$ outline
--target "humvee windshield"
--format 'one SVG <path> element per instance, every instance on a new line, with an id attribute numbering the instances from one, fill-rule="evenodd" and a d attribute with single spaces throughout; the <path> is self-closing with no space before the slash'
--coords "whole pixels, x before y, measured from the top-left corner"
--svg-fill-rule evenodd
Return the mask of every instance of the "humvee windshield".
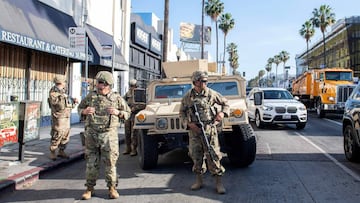
<path id="1" fill-rule="evenodd" d="M 192 85 L 190 84 L 177 84 L 173 85 L 160 85 L 155 87 L 155 98 L 159 99 L 164 98 L 182 98 L 185 94 L 185 93 L 191 89 Z"/>
<path id="2" fill-rule="evenodd" d="M 155 87 L 155 98 L 159 99 L 164 98 L 181 98 L 192 88 L 192 84 L 176 84 L 174 85 L 159 85 Z M 207 86 L 212 89 L 220 93 L 224 96 L 237 96 L 239 91 L 237 83 L 234 81 L 232 82 L 209 82 Z"/>
<path id="3" fill-rule="evenodd" d="M 235 82 L 213 82 L 215 83 L 209 82 L 207 86 L 212 89 L 216 91 L 222 95 L 225 96 L 237 96 L 239 92 L 238 89 L 237 83 Z"/>

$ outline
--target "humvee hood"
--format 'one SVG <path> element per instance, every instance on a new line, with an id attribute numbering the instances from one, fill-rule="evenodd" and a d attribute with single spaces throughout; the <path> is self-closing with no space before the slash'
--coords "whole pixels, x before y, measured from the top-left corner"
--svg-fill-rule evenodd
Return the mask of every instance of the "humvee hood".
<path id="1" fill-rule="evenodd" d="M 180 104 L 180 102 L 171 102 L 170 104 L 166 103 L 160 104 L 161 103 L 148 104 L 145 110 L 149 113 L 159 115 L 157 116 L 166 115 L 175 115 L 179 114 Z"/>

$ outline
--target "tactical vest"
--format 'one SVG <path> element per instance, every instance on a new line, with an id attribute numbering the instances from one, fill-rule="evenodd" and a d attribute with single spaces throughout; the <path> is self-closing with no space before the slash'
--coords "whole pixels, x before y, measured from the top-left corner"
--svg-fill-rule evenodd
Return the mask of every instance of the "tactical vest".
<path id="1" fill-rule="evenodd" d="M 212 123 L 216 114 L 217 113 L 215 113 L 210 101 L 211 95 L 206 96 L 202 95 L 198 95 L 200 96 L 192 96 L 191 99 L 193 105 L 196 105 L 199 115 L 200 118 L 203 123 L 206 124 Z M 198 121 L 195 115 L 195 111 L 194 107 L 192 107 L 191 120 L 191 121 L 195 122 L 199 122 Z"/>
<path id="2" fill-rule="evenodd" d="M 113 107 L 118 108 L 118 103 L 120 95 L 117 94 L 113 92 L 110 93 L 110 94 L 106 96 L 94 93 L 91 98 L 90 106 L 95 108 L 95 112 L 92 116 L 88 116 L 88 123 L 91 128 L 98 131 L 106 131 L 113 127 L 118 127 L 119 125 L 119 120 L 118 116 L 114 115 L 110 115 L 107 111 L 108 106 L 109 107 Z"/>

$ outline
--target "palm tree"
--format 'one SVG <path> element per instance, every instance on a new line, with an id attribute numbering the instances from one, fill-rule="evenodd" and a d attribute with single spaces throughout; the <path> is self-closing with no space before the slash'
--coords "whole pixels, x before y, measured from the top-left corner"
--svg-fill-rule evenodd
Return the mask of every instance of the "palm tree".
<path id="1" fill-rule="evenodd" d="M 259 88 L 261 86 L 260 82 L 261 78 L 265 75 L 265 70 L 260 70 L 258 74 L 259 78 L 258 77 L 258 82 Z"/>
<path id="2" fill-rule="evenodd" d="M 237 46 L 235 43 L 232 43 L 228 44 L 227 48 L 226 48 L 229 55 L 228 61 L 229 59 L 230 66 L 233 70 L 233 75 L 237 74 L 236 73 L 236 69 L 237 69 L 239 65 L 238 63 L 238 59 Z"/>
<path id="3" fill-rule="evenodd" d="M 208 16 L 215 22 L 216 28 L 216 62 L 218 65 L 218 17 L 223 13 L 224 9 L 224 4 L 219 0 L 207 0 L 209 1 L 205 2 L 205 11 Z"/>
<path id="4" fill-rule="evenodd" d="M 277 75 L 278 66 L 281 62 L 281 60 L 280 55 L 275 55 L 273 59 L 274 59 L 273 62 L 274 63 L 276 64 L 276 68 L 275 79 L 276 88 L 278 85 L 278 80 L 277 82 L 278 78 L 278 73 Z"/>
<path id="5" fill-rule="evenodd" d="M 332 13 L 332 8 L 328 5 L 321 5 L 319 9 L 315 8 L 313 12 L 313 16 L 311 19 L 312 22 L 315 27 L 320 28 L 321 31 L 323 36 L 323 45 L 324 67 L 326 67 L 326 53 L 325 40 L 325 36 L 326 28 L 336 22 L 334 13 Z"/>
<path id="6" fill-rule="evenodd" d="M 282 51 L 279 53 L 281 62 L 283 62 L 283 68 L 284 80 L 285 78 L 285 66 L 287 61 L 290 57 L 288 52 L 283 50 L 284 51 Z"/>
<path id="7" fill-rule="evenodd" d="M 224 46 L 223 57 L 222 61 L 225 62 L 225 57 L 226 41 L 226 37 L 229 31 L 234 28 L 235 24 L 235 22 L 230 13 L 224 13 L 226 14 L 222 14 L 219 21 L 219 27 L 222 31 L 224 35 Z"/>
<path id="8" fill-rule="evenodd" d="M 269 80 L 269 72 L 271 72 L 272 68 L 272 63 L 267 63 L 265 67 L 265 69 L 267 72 L 267 80 Z"/>
<path id="9" fill-rule="evenodd" d="M 310 64 L 309 57 L 309 52 L 308 54 L 309 48 L 309 44 L 310 38 L 312 38 L 314 36 L 315 32 L 314 26 L 310 20 L 308 20 L 301 26 L 303 27 L 299 30 L 299 34 L 304 38 L 305 38 L 307 46 L 307 70 L 309 70 L 309 62 Z"/>
<path id="10" fill-rule="evenodd" d="M 164 24 L 163 39 L 162 52 L 163 56 L 162 61 L 165 62 L 167 61 L 167 55 L 168 37 L 168 33 L 169 15 L 169 0 L 165 0 L 164 5 Z M 164 73 L 163 68 L 161 64 L 161 77 L 164 77 L 165 75 L 165 71 Z"/>

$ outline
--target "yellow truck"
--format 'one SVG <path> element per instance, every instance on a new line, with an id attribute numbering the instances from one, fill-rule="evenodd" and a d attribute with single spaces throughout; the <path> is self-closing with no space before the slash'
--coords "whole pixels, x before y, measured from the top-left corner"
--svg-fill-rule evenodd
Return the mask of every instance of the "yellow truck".
<path id="1" fill-rule="evenodd" d="M 293 81 L 292 86 L 292 94 L 298 97 L 309 109 L 314 108 L 317 114 L 320 118 L 324 117 L 327 113 L 343 113 L 345 103 L 352 91 L 356 86 L 353 81 L 353 72 L 351 69 L 337 68 L 326 68 L 322 69 L 313 69 L 305 72 L 300 76 Z"/>

